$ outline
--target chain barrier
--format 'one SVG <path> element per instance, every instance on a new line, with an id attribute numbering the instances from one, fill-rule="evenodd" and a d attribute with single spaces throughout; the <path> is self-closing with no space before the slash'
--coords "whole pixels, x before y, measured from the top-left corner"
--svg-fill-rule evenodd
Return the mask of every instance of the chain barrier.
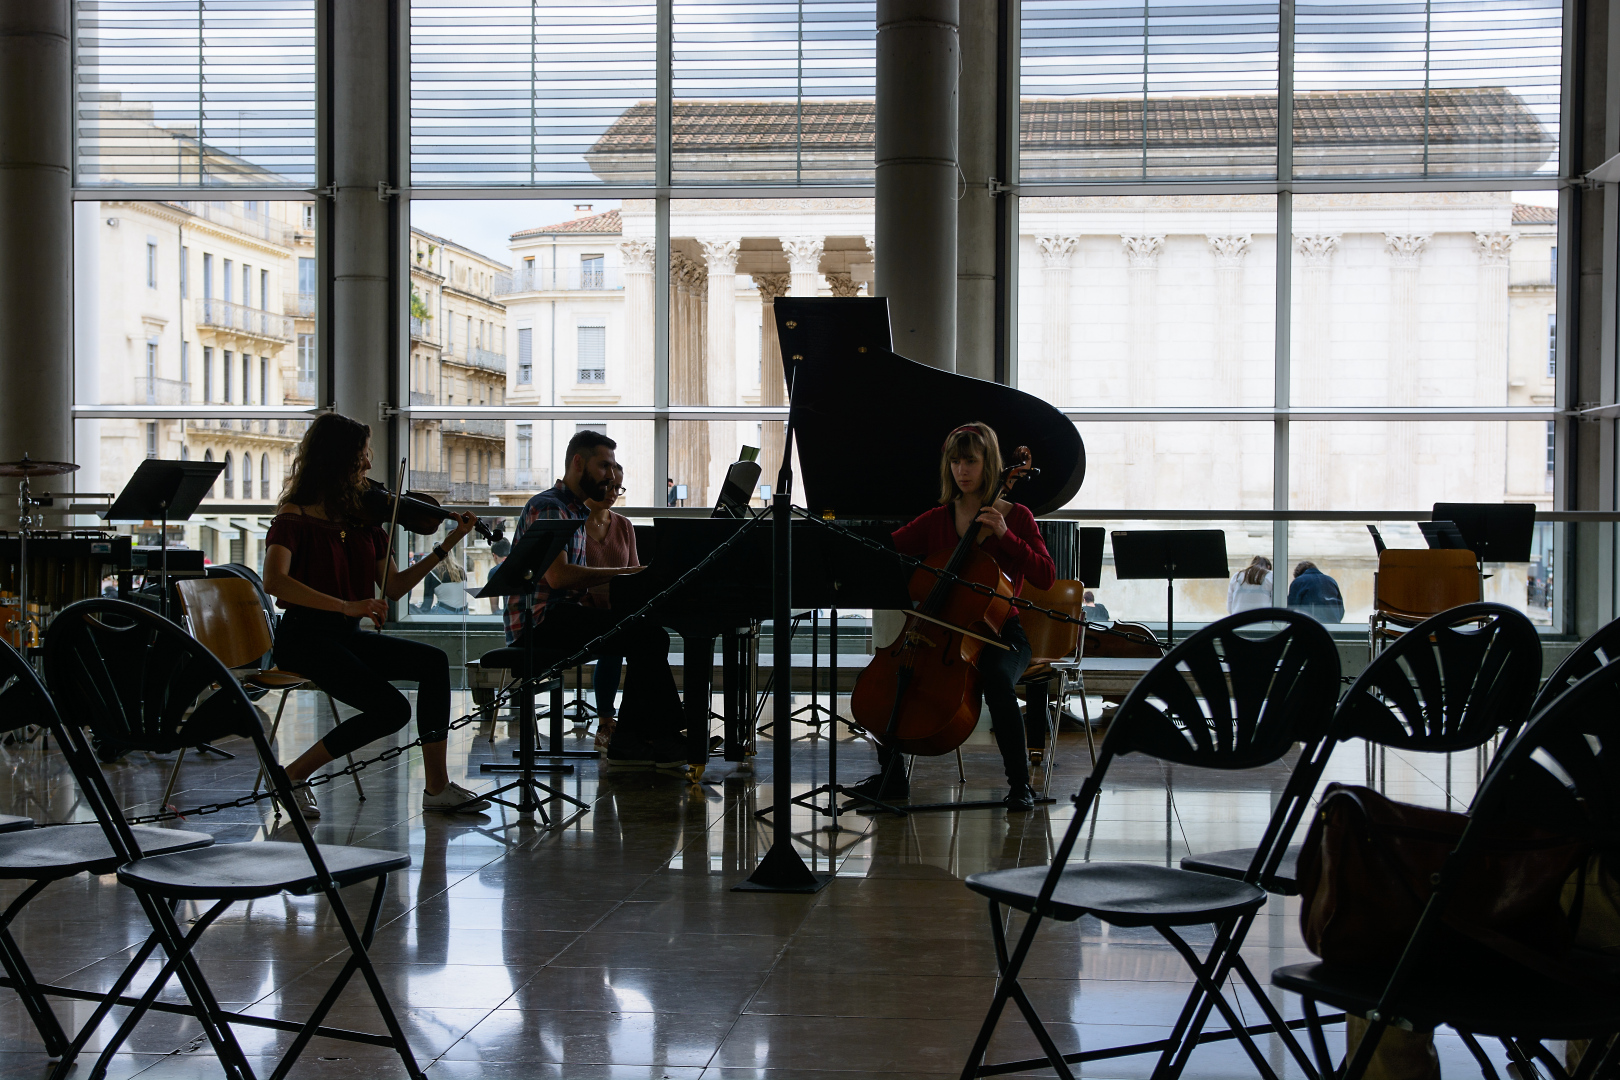
<path id="1" fill-rule="evenodd" d="M 630 624 L 647 619 L 657 607 L 769 517 L 762 514 L 747 518 L 740 529 L 635 611 L 627 615 L 607 631 L 588 641 L 565 659 L 553 663 L 542 672 L 513 682 L 499 691 L 492 703 L 456 719 L 448 725 L 447 731 L 454 731 L 482 718 L 486 712 L 492 714 L 510 701 L 517 687 L 524 682 L 546 682 L 589 659 L 598 647 Z M 277 797 L 273 790 L 183 809 L 166 808 L 154 814 L 126 818 L 128 825 L 142 825 L 214 814 L 226 810 L 246 807 Z M 292 789 L 319 787 L 358 773 L 370 766 L 392 760 L 422 745 L 424 740 L 419 736 L 410 742 L 386 749 L 374 757 L 357 761 L 338 770 L 314 775 Z"/>

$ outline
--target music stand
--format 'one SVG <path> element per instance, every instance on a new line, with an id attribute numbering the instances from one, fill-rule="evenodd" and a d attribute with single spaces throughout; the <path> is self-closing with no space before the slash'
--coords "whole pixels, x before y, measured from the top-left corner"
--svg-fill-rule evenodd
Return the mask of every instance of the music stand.
<path id="1" fill-rule="evenodd" d="M 1229 572 L 1223 530 L 1166 530 L 1162 531 L 1114 531 L 1112 537 L 1116 578 L 1120 580 L 1143 579 L 1162 579 L 1167 581 L 1167 648 L 1174 645 L 1173 588 L 1176 579 L 1226 578 Z"/>
<path id="2" fill-rule="evenodd" d="M 1102 527 L 1081 527 L 1079 531 L 1079 579 L 1085 587 L 1095 589 L 1100 583 L 1101 571 L 1106 541 L 1106 530 Z"/>
<path id="3" fill-rule="evenodd" d="M 167 619 L 170 583 L 167 559 L 167 524 L 169 520 L 186 521 L 196 510 L 224 468 L 224 462 L 148 459 L 142 462 L 111 506 L 100 514 L 103 520 L 131 522 L 160 518 L 160 614 Z"/>
<path id="4" fill-rule="evenodd" d="M 575 533 L 585 524 L 585 518 L 573 519 L 543 519 L 530 523 L 513 545 L 511 553 L 477 594 L 475 598 L 508 597 L 530 593 L 536 579 L 544 575 Z M 519 724 L 518 777 L 511 782 L 481 796 L 526 814 L 542 809 L 536 788 L 586 809 L 586 804 L 535 779 L 535 734 L 530 715 Z M 533 695 L 535 678 L 534 635 L 526 632 L 527 652 L 525 671 L 518 693 Z M 515 804 L 497 797 L 513 789 L 519 793 Z"/>
<path id="5" fill-rule="evenodd" d="M 1462 533 L 1454 522 L 1447 520 L 1435 520 L 1417 523 L 1429 549 L 1460 550 L 1471 550 Z"/>
<path id="6" fill-rule="evenodd" d="M 1432 516 L 1435 522 L 1449 521 L 1454 523 L 1468 549 L 1474 551 L 1479 563 L 1529 563 L 1532 551 L 1535 522 L 1535 503 L 1434 503 Z"/>

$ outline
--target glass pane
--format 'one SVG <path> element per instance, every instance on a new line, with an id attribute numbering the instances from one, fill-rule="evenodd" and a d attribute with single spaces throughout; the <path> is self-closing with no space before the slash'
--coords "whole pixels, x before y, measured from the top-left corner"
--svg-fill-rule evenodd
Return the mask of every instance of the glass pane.
<path id="1" fill-rule="evenodd" d="M 75 11 L 76 176 L 78 184 L 153 184 L 167 186 L 305 186 L 315 183 L 315 0 L 236 0 L 225 4 L 178 0 L 110 4 L 95 0 L 76 0 Z"/>
<path id="2" fill-rule="evenodd" d="M 411 7 L 411 81 L 412 179 L 413 184 L 645 184 L 653 182 L 656 5 L 634 0 L 599 0 L 590 4 L 541 3 L 530 0 L 489 0 L 472 5 L 448 0 L 413 0 Z"/>
<path id="3" fill-rule="evenodd" d="M 1560 98 L 1561 4 L 1558 0 L 1426 0 L 1379 0 L 1348 6 L 1328 0 L 1305 0 L 1296 7 L 1294 163 L 1297 177 L 1556 174 Z"/>
<path id="4" fill-rule="evenodd" d="M 1517 202 L 1514 192 L 1297 195 L 1294 202 L 1292 401 L 1300 406 L 1553 406 L 1557 213 L 1552 207 Z"/>
<path id="5" fill-rule="evenodd" d="M 1273 402 L 1276 199 L 1271 195 L 1225 196 L 1030 198 L 1020 199 L 1019 387 L 1065 406 L 1269 405 Z"/>
<path id="6" fill-rule="evenodd" d="M 674 5 L 673 94 L 673 178 L 676 183 L 867 183 L 872 180 L 875 124 L 875 8 L 871 0 L 708 0 Z"/>
<path id="7" fill-rule="evenodd" d="M 869 296 L 873 279 L 873 202 L 869 199 L 736 199 L 732 200 L 677 200 L 671 206 L 672 257 L 670 311 L 669 393 L 671 405 L 785 406 L 786 393 L 774 323 L 774 298 L 781 296 Z M 690 488 L 687 505 L 713 505 L 725 472 L 743 445 L 761 447 L 761 476 L 769 483 L 777 474 L 783 442 L 782 424 L 752 420 L 680 423 L 671 426 L 669 457 L 672 478 Z M 651 234 L 652 202 L 625 202 L 626 234 Z"/>
<path id="8" fill-rule="evenodd" d="M 1265 2 L 1212 5 L 1184 2 L 1126 6 L 1058 0 L 1025 0 L 1022 6 L 1020 179 L 1022 183 L 1169 179 L 1198 176 L 1275 177 L 1278 4 Z"/>
<path id="9" fill-rule="evenodd" d="M 1273 426 L 1267 422 L 1164 422 L 1098 423 L 1082 421 L 1077 424 L 1087 452 L 1086 481 L 1068 508 L 1182 510 L 1268 509 L 1272 506 Z"/>
<path id="10" fill-rule="evenodd" d="M 1121 519 L 1108 521 L 1082 520 L 1081 527 L 1104 527 L 1106 536 L 1101 581 L 1093 591 L 1104 611 L 1092 616 L 1097 621 L 1145 622 L 1162 641 L 1170 613 L 1170 597 L 1165 579 L 1118 579 L 1114 554 L 1114 539 L 1117 532 L 1184 530 L 1221 530 L 1224 535 L 1228 569 L 1233 576 L 1247 566 L 1255 555 L 1270 557 L 1273 551 L 1273 526 L 1270 521 L 1142 520 Z M 1178 642 L 1195 629 L 1228 614 L 1229 577 L 1176 580 L 1174 587 L 1174 618 Z"/>
<path id="11" fill-rule="evenodd" d="M 1300 510 L 1425 510 L 1436 502 L 1534 502 L 1543 510 L 1552 509 L 1554 467 L 1546 421 L 1386 421 L 1318 422 L 1296 421 L 1290 424 L 1290 505 Z"/>

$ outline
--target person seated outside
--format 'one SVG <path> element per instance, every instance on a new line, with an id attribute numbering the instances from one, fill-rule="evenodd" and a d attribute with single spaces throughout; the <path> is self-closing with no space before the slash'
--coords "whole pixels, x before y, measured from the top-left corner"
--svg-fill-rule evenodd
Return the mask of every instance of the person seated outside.
<path id="1" fill-rule="evenodd" d="M 1273 577 L 1271 560 L 1263 555 L 1255 555 L 1247 566 L 1233 577 L 1229 585 L 1227 603 L 1227 610 L 1229 614 L 1273 606 Z"/>
<path id="2" fill-rule="evenodd" d="M 1106 606 L 1097 602 L 1093 590 L 1084 590 L 1083 595 L 1083 617 L 1089 622 L 1095 622 L 1099 623 L 1111 621 L 1111 616 Z"/>
<path id="3" fill-rule="evenodd" d="M 1312 561 L 1300 561 L 1294 569 L 1286 603 L 1290 609 L 1299 610 L 1324 623 L 1343 623 L 1345 609 L 1340 589 L 1336 580 L 1322 572 Z"/>

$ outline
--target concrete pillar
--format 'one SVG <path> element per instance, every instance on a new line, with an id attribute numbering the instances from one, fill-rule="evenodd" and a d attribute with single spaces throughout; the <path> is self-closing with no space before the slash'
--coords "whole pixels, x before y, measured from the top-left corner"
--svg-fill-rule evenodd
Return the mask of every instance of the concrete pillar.
<path id="1" fill-rule="evenodd" d="M 791 287 L 791 274 L 754 274 L 753 279 L 760 296 L 762 312 L 760 405 L 765 406 L 781 406 L 787 404 L 784 370 L 774 312 L 774 299 L 788 294 Z M 761 479 L 775 491 L 785 440 L 785 422 L 766 421 L 763 426 Z"/>
<path id="2" fill-rule="evenodd" d="M 1130 321 L 1127 382 L 1129 404 L 1143 406 L 1154 404 L 1154 373 L 1157 361 L 1157 310 L 1158 288 L 1157 264 L 1165 239 L 1164 235 L 1126 235 L 1121 238 L 1128 265 L 1128 308 Z M 1127 425 L 1126 446 L 1126 506 L 1158 507 L 1156 490 L 1159 471 L 1154 460 L 1155 448 L 1154 430 L 1149 424 L 1138 422 Z"/>
<path id="3" fill-rule="evenodd" d="M 875 274 L 878 295 L 889 297 L 896 351 L 919 362 L 950 371 L 956 370 L 958 134 L 959 0 L 878 0 L 876 14 L 876 98 L 875 175 L 877 256 Z"/>
<path id="4" fill-rule="evenodd" d="M 961 7 L 960 46 L 962 56 L 959 93 L 958 154 L 961 172 L 960 196 L 955 208 L 958 227 L 956 365 L 958 373 L 989 381 L 995 378 L 997 228 L 995 199 L 990 195 L 989 180 L 995 175 L 997 156 L 997 61 L 1001 45 L 998 35 L 998 4 L 978 1 Z"/>
<path id="5" fill-rule="evenodd" d="M 1478 311 L 1474 403 L 1481 406 L 1501 406 L 1507 404 L 1509 309 L 1509 258 L 1515 234 L 1508 232 L 1475 232 L 1480 263 L 1477 292 Z M 1476 423 L 1475 472 L 1476 488 L 1472 497 L 1482 501 L 1500 501 L 1506 494 L 1506 421 L 1488 421 Z"/>
<path id="6" fill-rule="evenodd" d="M 1388 363 L 1386 384 L 1389 388 L 1389 406 L 1413 406 L 1419 404 L 1420 360 L 1418 342 L 1418 277 L 1421 255 L 1432 237 L 1428 234 L 1410 233 L 1385 233 L 1386 247 L 1390 257 L 1390 306 Z M 1400 510 L 1419 509 L 1417 423 L 1411 421 L 1386 423 L 1386 457 L 1390 468 L 1389 501 L 1392 508 Z"/>
<path id="7" fill-rule="evenodd" d="M 1297 315 L 1292 321 L 1291 366 L 1298 390 L 1293 399 L 1304 406 L 1328 406 L 1334 403 L 1333 378 L 1336 363 L 1332 350 L 1331 266 L 1342 237 L 1336 234 L 1297 235 L 1293 239 L 1300 302 Z M 1330 423 L 1308 422 L 1295 425 L 1289 439 L 1298 449 L 1293 452 L 1291 505 L 1305 510 L 1327 510 L 1337 505 L 1334 497 L 1345 493 L 1333 490 L 1330 466 L 1332 444 Z"/>
<path id="8" fill-rule="evenodd" d="M 379 184 L 394 182 L 387 119 L 390 115 L 390 0 L 349 0 L 331 6 L 332 94 L 332 178 L 336 191 L 332 210 L 333 322 L 332 339 L 336 410 L 372 426 L 376 473 L 389 476 L 394 468 L 392 446 L 380 424 L 379 405 L 396 403 L 391 345 L 394 340 L 391 249 L 390 236 L 397 200 L 379 196 Z"/>
<path id="9" fill-rule="evenodd" d="M 707 404 L 729 406 L 738 405 L 736 339 L 736 271 L 740 237 L 699 240 L 707 268 L 707 310 L 705 334 L 709 380 Z M 717 492 L 731 463 L 737 460 L 741 443 L 750 440 L 741 438 L 736 421 L 714 421 L 709 423 L 710 444 L 714 451 L 710 479 L 711 490 Z"/>
<path id="10" fill-rule="evenodd" d="M 1043 288 L 1041 370 L 1025 369 L 1025 376 L 1032 390 L 1047 395 L 1047 400 L 1060 408 L 1079 403 L 1075 398 L 1071 351 L 1072 295 L 1072 258 L 1079 246 L 1078 236 L 1039 236 L 1035 241 L 1042 258 L 1042 278 Z"/>
<path id="11" fill-rule="evenodd" d="M 1243 331 L 1242 282 L 1244 259 L 1252 244 L 1251 234 L 1206 235 L 1214 260 L 1216 332 L 1212 404 L 1235 406 L 1242 404 Z M 1210 497 L 1214 504 L 1224 508 L 1241 506 L 1243 483 L 1242 427 L 1237 423 L 1224 422 L 1213 431 L 1217 451 L 1225 460 L 1217 460 L 1210 454 Z"/>
<path id="12" fill-rule="evenodd" d="M 0 460 L 17 459 L 25 452 L 37 460 L 73 460 L 72 387 L 72 333 L 71 72 L 68 0 L 8 0 L 0 5 L 0 161 L 0 269 Z M 14 483 L 0 491 L 0 524 L 10 528 L 15 518 Z M 33 490 L 73 490 L 72 476 L 35 481 Z"/>
<path id="13" fill-rule="evenodd" d="M 632 404 L 649 404 L 654 364 L 654 244 L 650 239 L 630 239 L 621 244 L 625 292 L 625 349 L 626 365 L 623 384 L 632 395 L 639 395 Z M 635 422 L 624 427 L 630 434 L 619 441 L 618 458 L 626 465 L 627 505 L 662 506 L 665 499 L 666 477 L 653 475 L 653 423 Z"/>

